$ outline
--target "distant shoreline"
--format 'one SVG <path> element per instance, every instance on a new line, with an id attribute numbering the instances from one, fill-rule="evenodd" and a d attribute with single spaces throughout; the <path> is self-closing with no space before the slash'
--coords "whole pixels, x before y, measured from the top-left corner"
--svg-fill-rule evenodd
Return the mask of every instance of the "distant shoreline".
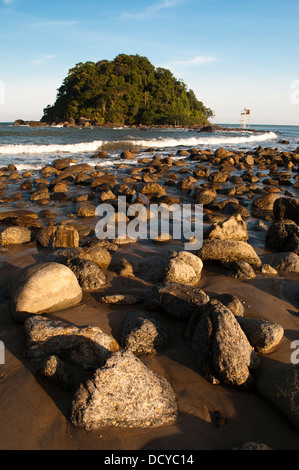
<path id="1" fill-rule="evenodd" d="M 172 124 L 164 125 L 149 125 L 141 124 L 137 125 L 115 124 L 110 123 L 104 124 L 93 124 L 88 120 L 85 121 L 84 125 L 67 122 L 53 123 L 48 123 L 40 121 L 26 121 L 19 119 L 11 123 L 15 126 L 43 127 L 72 128 L 96 128 L 94 127 L 104 128 L 125 127 L 143 130 L 145 131 L 149 129 L 189 129 L 190 131 L 194 131 L 212 133 L 217 131 L 232 132 L 241 130 L 245 132 L 255 132 L 260 133 L 267 132 L 264 130 L 259 130 L 251 128 L 245 129 L 240 128 L 242 127 L 224 127 L 221 125 L 212 124 L 205 126 L 188 126 L 170 125 Z"/>

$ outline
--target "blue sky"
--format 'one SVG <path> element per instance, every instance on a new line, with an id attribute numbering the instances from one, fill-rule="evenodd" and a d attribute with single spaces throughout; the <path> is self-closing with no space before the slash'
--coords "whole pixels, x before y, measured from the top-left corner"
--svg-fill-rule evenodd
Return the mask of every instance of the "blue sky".
<path id="1" fill-rule="evenodd" d="M 109 0 L 54 0 L 47 2 L 36 0 L 0 0 L 0 85 L 5 87 L 5 102 L 0 105 L 0 121 L 12 121 L 18 118 L 40 120 L 45 106 L 54 103 L 57 91 L 69 69 L 79 62 L 94 61 L 105 59 L 112 60 L 120 53 L 137 54 L 147 57 L 156 66 L 169 68 L 177 78 L 183 79 L 189 88 L 193 89 L 197 97 L 215 112 L 214 122 L 225 123 L 238 123 L 241 110 L 245 107 L 251 109 L 251 122 L 258 124 L 282 124 L 299 125 L 299 104 L 291 100 L 294 83 L 299 87 L 299 4 L 298 0 L 183 0 Z"/>

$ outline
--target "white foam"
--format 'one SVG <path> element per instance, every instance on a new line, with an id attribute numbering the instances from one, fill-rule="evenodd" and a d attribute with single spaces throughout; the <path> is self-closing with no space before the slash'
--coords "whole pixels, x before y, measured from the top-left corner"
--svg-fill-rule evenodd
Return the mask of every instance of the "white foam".
<path id="1" fill-rule="evenodd" d="M 42 154 L 65 153 L 78 153 L 93 152 L 97 150 L 101 147 L 103 142 L 98 140 L 91 142 L 82 142 L 75 144 L 68 144 L 46 145 L 24 145 L 20 144 L 10 145 L 6 145 L 0 146 L 0 154 L 12 155 L 27 154 Z"/>
<path id="2" fill-rule="evenodd" d="M 238 137 L 229 136 L 229 137 L 220 136 L 210 137 L 195 137 L 179 139 L 167 138 L 168 139 L 138 140 L 128 140 L 116 142 L 103 142 L 108 147 L 117 144 L 118 147 L 122 145 L 124 146 L 139 147 L 148 147 L 161 148 L 182 146 L 186 147 L 203 145 L 208 146 L 231 145 L 248 144 L 258 142 L 262 142 L 276 139 L 278 137 L 276 133 L 272 132 L 267 132 L 262 134 Z"/>

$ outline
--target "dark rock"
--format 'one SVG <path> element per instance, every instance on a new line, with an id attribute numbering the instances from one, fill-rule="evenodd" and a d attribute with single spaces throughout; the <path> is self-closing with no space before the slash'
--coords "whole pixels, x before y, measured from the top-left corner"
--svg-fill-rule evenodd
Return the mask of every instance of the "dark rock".
<path id="1" fill-rule="evenodd" d="M 299 379 L 299 364 L 294 364 L 278 363 L 267 368 L 258 379 L 256 383 L 256 389 L 263 397 L 267 399 L 286 416 L 297 429 L 299 429 L 299 391 L 298 387 Z"/>
<path id="2" fill-rule="evenodd" d="M 200 289 L 176 283 L 169 283 L 167 284 L 161 284 L 150 288 L 146 294 L 145 303 L 147 308 L 154 310 L 160 307 L 164 310 L 171 316 L 179 320 L 185 321 L 190 318 L 196 308 L 208 302 L 209 298 L 207 294 Z"/>
<path id="3" fill-rule="evenodd" d="M 294 198 L 290 198 L 282 197 L 284 198 L 279 198 L 275 200 L 273 207 L 273 215 L 276 220 L 290 220 L 294 221 L 299 226 L 299 200 Z"/>
<path id="4" fill-rule="evenodd" d="M 233 261 L 224 264 L 224 271 L 227 276 L 235 278 L 235 279 L 248 280 L 252 279 L 256 277 L 256 275 L 251 265 L 248 263 L 244 261 Z"/>
<path id="5" fill-rule="evenodd" d="M 120 344 L 123 348 L 139 354 L 152 354 L 162 351 L 170 342 L 168 331 L 161 324 L 158 320 L 142 312 L 131 312 L 126 315 L 121 332 Z"/>
<path id="6" fill-rule="evenodd" d="M 250 343 L 256 352 L 263 354 L 267 354 L 273 351 L 279 344 L 284 334 L 284 330 L 282 326 L 276 323 L 267 321 L 262 319 L 256 319 L 241 317 L 237 317 L 237 320 L 245 334 Z"/>
<path id="7" fill-rule="evenodd" d="M 265 245 L 266 249 L 267 249 L 279 252 L 289 252 L 291 251 L 299 255 L 299 226 L 294 222 L 290 220 L 285 220 L 287 221 L 276 222 L 271 225 L 268 230 L 266 234 L 266 238 Z"/>
<path id="8" fill-rule="evenodd" d="M 80 366 L 86 369 L 96 368 L 104 364 L 107 359 L 111 354 L 119 349 L 119 345 L 111 336 L 104 333 L 100 328 L 93 326 L 78 327 L 58 320 L 50 320 L 41 316 L 37 317 L 35 316 L 27 319 L 24 324 L 25 331 L 27 335 L 28 357 L 33 360 L 40 360 L 52 355 L 56 355 L 63 360 Z"/>
<path id="9" fill-rule="evenodd" d="M 254 369 L 259 365 L 259 360 L 252 347 L 248 341 L 236 318 L 231 311 L 217 300 L 212 300 L 204 307 L 204 311 L 198 323 L 192 339 L 192 346 L 195 356 L 195 361 L 203 377 L 214 384 L 221 383 L 231 386 L 236 386 L 244 388 L 248 388 L 254 383 L 249 369 Z"/>

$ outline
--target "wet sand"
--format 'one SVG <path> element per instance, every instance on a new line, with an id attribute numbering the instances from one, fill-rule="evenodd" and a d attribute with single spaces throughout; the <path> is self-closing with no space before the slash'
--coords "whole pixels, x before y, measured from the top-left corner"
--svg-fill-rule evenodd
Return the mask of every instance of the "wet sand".
<path id="1" fill-rule="evenodd" d="M 99 431 L 88 432 L 77 428 L 68 421 L 73 394 L 49 383 L 39 375 L 34 364 L 26 358 L 26 339 L 23 325 L 15 322 L 10 313 L 7 299 L 2 298 L 0 305 L 0 321 L 1 339 L 5 344 L 5 364 L 0 366 L 0 449 L 65 450 L 166 450 L 228 450 L 250 441 L 263 443 L 276 450 L 299 450 L 298 431 L 282 413 L 276 409 L 253 389 L 247 392 L 220 385 L 213 385 L 201 377 L 194 363 L 190 343 L 184 339 L 186 323 L 173 320 L 162 311 L 155 311 L 155 315 L 170 330 L 171 342 L 161 354 L 138 356 L 146 365 L 167 379 L 173 387 L 178 402 L 178 418 L 175 424 L 155 428 L 141 429 L 130 429 L 118 427 L 103 428 Z M 90 325 L 97 326 L 118 340 L 123 320 L 127 312 L 145 310 L 142 302 L 132 305 L 103 304 L 98 297 L 103 294 L 130 294 L 142 297 L 145 289 L 155 283 L 163 254 L 168 250 L 183 250 L 182 241 L 158 244 L 148 240 L 119 247 L 118 251 L 112 253 L 112 262 L 106 272 L 107 282 L 99 292 L 85 292 L 81 303 L 75 307 L 46 315 L 48 318 L 64 320 L 79 326 Z M 259 318 L 279 323 L 284 329 L 284 336 L 278 348 L 268 355 L 260 355 L 260 366 L 252 373 L 254 380 L 266 368 L 275 363 L 290 363 L 291 342 L 299 338 L 299 321 L 298 274 L 268 275 L 257 272 L 256 279 L 245 281 L 225 276 L 218 267 L 204 263 L 204 269 L 198 286 L 211 297 L 218 294 L 229 293 L 240 298 L 245 308 L 244 317 Z M 0 289 L 4 288 L 20 269 L 45 260 L 48 250 L 42 248 L 35 242 L 2 248 L 0 252 L 1 262 Z M 117 275 L 116 268 L 122 258 L 142 266 L 134 278 Z M 264 246 L 265 232 L 249 231 L 249 241 L 260 256 L 265 253 Z M 60 214 L 63 221 L 67 212 L 62 204 L 52 200 L 47 206 L 35 208 L 38 212 L 46 208 Z M 17 201 L 3 201 L 2 210 L 20 208 Z M 78 220 L 72 217 L 71 221 L 92 227 L 95 220 Z M 77 376 L 78 384 L 87 377 L 89 373 L 83 372 Z M 23 200 L 22 209 L 33 209 L 33 204 Z M 251 216 L 246 222 L 250 224 L 259 220 Z M 76 194 L 85 190 L 76 188 Z M 183 200 L 186 195 L 179 193 Z"/>

